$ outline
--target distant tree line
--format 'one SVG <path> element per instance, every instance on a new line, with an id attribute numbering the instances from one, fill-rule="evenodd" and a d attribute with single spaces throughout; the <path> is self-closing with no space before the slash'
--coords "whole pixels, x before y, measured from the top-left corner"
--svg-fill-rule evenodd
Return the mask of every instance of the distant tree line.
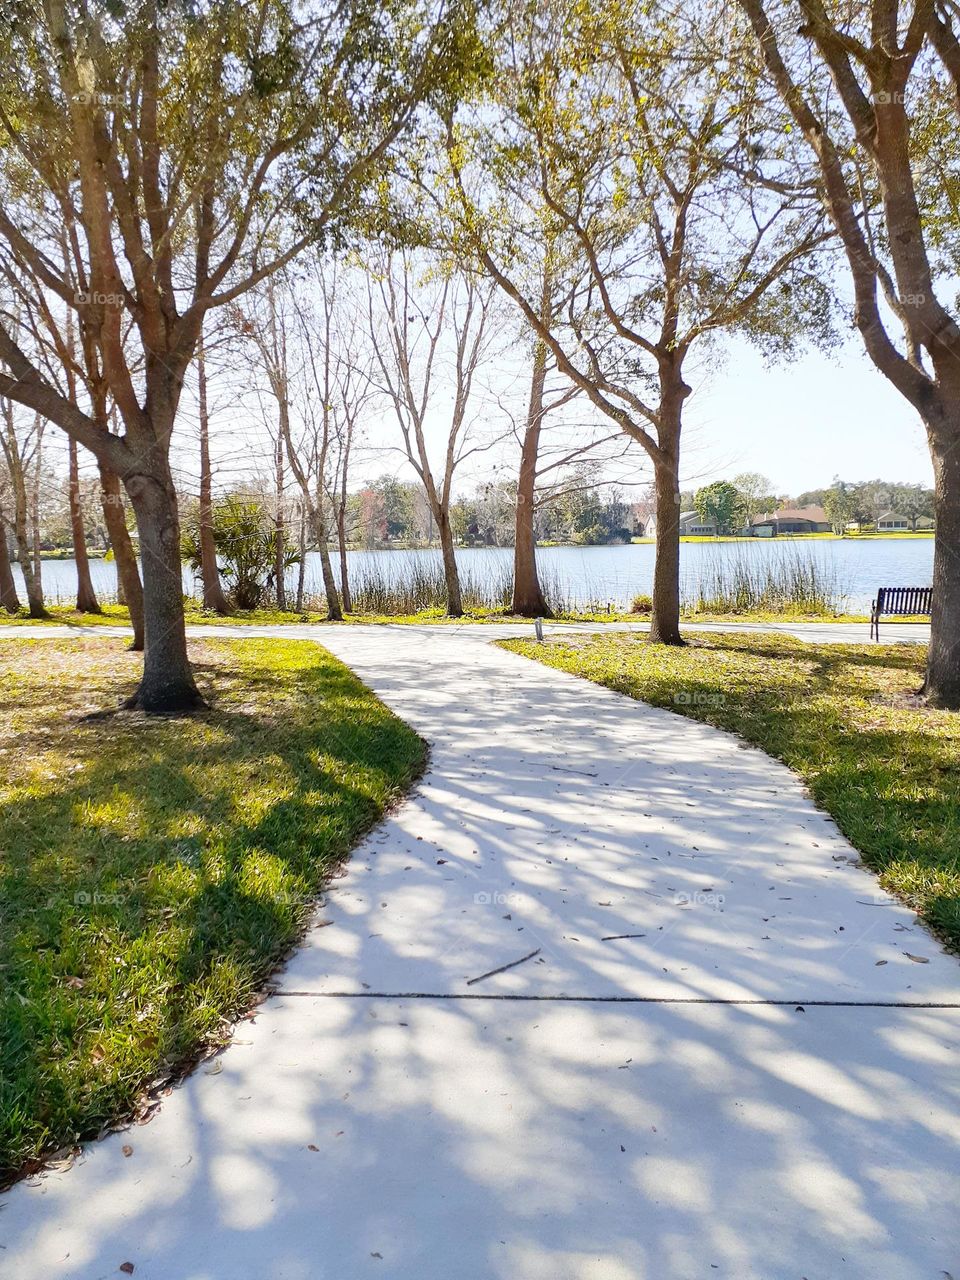
<path id="1" fill-rule="evenodd" d="M 875 527 L 880 519 L 889 513 L 907 520 L 914 532 L 920 519 L 933 519 L 935 500 L 934 490 L 923 485 L 892 482 L 878 480 L 851 482 L 836 478 L 829 489 L 807 491 L 799 497 L 798 505 L 813 503 L 822 506 L 836 532 L 843 533 L 851 524 L 860 528 Z"/>

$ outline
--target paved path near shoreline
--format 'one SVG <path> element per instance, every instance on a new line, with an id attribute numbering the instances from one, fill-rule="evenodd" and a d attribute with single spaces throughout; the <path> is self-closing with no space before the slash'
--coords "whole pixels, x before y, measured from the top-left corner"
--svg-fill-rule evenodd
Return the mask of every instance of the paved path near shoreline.
<path id="1" fill-rule="evenodd" d="M 683 623 L 683 630 L 715 632 L 744 631 L 790 635 L 811 643 L 870 643 L 868 623 Z M 434 624 L 368 624 L 378 631 L 395 631 L 489 641 L 532 635 L 533 624 L 523 622 L 481 623 L 465 622 Z M 216 635 L 232 637 L 273 635 L 316 639 L 325 645 L 333 632 L 367 629 L 367 624 L 321 624 L 285 624 L 281 626 L 251 626 L 204 624 L 188 626 L 188 633 L 195 636 Z M 4 625 L 0 622 L 0 638 L 65 638 L 101 634 L 124 636 L 130 634 L 129 628 L 93 625 Z M 648 623 L 592 623 L 546 622 L 544 626 L 547 632 L 603 633 L 609 631 L 648 631 Z M 883 623 L 883 643 L 928 643 L 930 636 L 929 624 Z"/>
<path id="2" fill-rule="evenodd" d="M 733 738 L 488 645 L 501 628 L 323 627 L 324 642 L 432 744 L 430 769 L 409 799 L 358 848 L 269 999 L 223 1055 L 172 1093 L 150 1124 L 88 1147 L 80 1165 L 16 1187 L 0 1201 L 0 1274 L 13 1280 L 114 1277 L 128 1261 L 136 1280 L 830 1280 L 940 1280 L 960 1273 L 960 965 L 858 865 L 855 853 L 786 769 Z"/>

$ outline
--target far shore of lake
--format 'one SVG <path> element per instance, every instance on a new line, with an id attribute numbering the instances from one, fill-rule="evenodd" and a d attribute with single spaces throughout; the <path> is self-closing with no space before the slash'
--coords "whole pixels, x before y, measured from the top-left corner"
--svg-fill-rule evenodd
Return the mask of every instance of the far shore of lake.
<path id="1" fill-rule="evenodd" d="M 752 535 L 682 535 L 679 542 L 692 544 L 753 543 L 761 541 L 768 543 L 823 541 L 848 541 L 910 539 L 933 539 L 934 530 L 896 531 L 874 531 L 837 533 L 808 533 L 784 534 L 762 539 Z M 636 536 L 628 542 L 586 543 L 560 542 L 548 540 L 537 544 L 542 548 L 580 548 L 601 546 L 612 547 L 634 545 L 654 545 L 657 538 Z M 369 551 L 408 551 L 438 550 L 438 544 L 402 543 L 398 542 L 369 547 L 352 546 L 347 549 L 352 552 Z M 74 559 L 72 548 L 41 549 L 40 560 L 61 561 Z M 462 549 L 474 551 L 493 550 L 514 550 L 510 544 L 464 544 Z M 108 550 L 87 547 L 86 552 L 89 559 L 100 560 L 112 559 Z"/>

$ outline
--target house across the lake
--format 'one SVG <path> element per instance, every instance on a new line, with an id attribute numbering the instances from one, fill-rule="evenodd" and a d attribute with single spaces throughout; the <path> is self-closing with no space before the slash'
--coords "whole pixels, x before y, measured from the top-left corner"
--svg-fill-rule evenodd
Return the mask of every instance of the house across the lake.
<path id="1" fill-rule="evenodd" d="M 877 530 L 881 532 L 902 530 L 907 532 L 911 527 L 911 523 L 907 517 L 891 512 L 886 512 L 877 519 Z"/>
<path id="2" fill-rule="evenodd" d="M 718 526 L 714 520 L 703 520 L 695 510 L 680 513 L 680 536 L 716 536 L 718 532 Z"/>
<path id="3" fill-rule="evenodd" d="M 917 517 L 915 521 L 908 517 L 889 510 L 879 517 L 877 521 L 877 532 L 886 532 L 932 530 L 934 526 L 933 519 L 923 516 Z"/>
<path id="4" fill-rule="evenodd" d="M 769 537 L 785 534 L 804 534 L 830 532 L 832 525 L 823 508 L 816 505 L 808 505 L 803 507 L 793 508 L 782 508 L 775 512 L 764 514 L 755 518 L 750 522 L 749 531 L 752 536 Z"/>

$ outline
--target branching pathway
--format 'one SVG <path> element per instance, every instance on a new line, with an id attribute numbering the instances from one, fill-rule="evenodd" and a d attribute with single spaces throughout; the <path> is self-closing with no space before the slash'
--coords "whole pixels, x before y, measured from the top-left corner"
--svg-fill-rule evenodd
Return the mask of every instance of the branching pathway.
<path id="1" fill-rule="evenodd" d="M 268 1001 L 225 1053 L 175 1091 L 149 1125 L 89 1147 L 80 1167 L 17 1186 L 0 1204 L 0 1271 L 20 1280 L 113 1276 L 126 1261 L 146 1280 L 696 1280 L 716 1276 L 736 1280 L 934 1280 L 960 1272 L 960 966 L 858 865 L 856 854 L 783 766 L 719 731 L 621 697 L 487 644 L 500 628 L 324 628 L 321 639 L 432 744 L 430 769 L 410 799 L 357 850 Z"/>

